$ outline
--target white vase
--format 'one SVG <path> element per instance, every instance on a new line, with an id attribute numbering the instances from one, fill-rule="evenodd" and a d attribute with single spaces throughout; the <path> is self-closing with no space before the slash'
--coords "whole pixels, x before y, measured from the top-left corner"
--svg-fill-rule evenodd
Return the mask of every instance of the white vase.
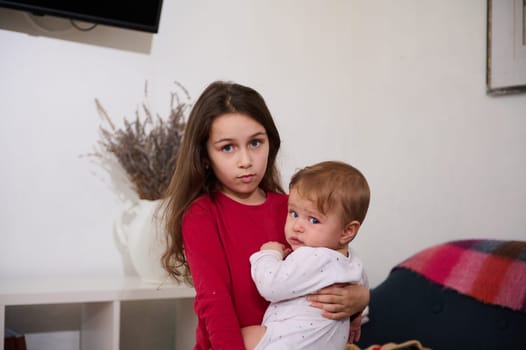
<path id="1" fill-rule="evenodd" d="M 127 249 L 132 265 L 143 282 L 148 283 L 161 283 L 166 281 L 168 277 L 168 273 L 163 268 L 161 264 L 161 257 L 165 250 L 166 246 L 164 234 L 164 226 L 160 217 L 162 216 L 158 209 L 160 204 L 160 200 L 138 200 L 130 206 L 124 209 L 120 216 L 116 219 L 114 228 L 117 236 L 122 245 Z"/>

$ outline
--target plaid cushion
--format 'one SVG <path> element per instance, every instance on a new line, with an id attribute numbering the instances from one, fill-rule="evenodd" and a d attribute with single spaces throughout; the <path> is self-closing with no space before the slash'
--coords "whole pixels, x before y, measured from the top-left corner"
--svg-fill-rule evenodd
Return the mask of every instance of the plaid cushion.
<path id="1" fill-rule="evenodd" d="M 476 299 L 482 302 L 501 306 L 526 313 L 526 241 L 480 240 L 462 240 L 449 242 L 425 249 L 414 255 L 397 265 L 393 269 L 404 268 L 416 272 L 436 283 Z"/>

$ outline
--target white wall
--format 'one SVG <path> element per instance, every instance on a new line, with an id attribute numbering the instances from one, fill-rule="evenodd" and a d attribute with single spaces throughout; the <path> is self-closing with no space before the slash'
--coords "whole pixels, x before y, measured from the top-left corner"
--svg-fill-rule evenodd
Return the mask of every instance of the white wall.
<path id="1" fill-rule="evenodd" d="M 98 137 L 99 118 L 92 99 L 98 97 L 116 121 L 123 116 L 132 116 L 143 95 L 143 81 L 150 81 L 150 104 L 165 116 L 174 79 L 183 83 L 195 99 L 208 83 L 217 79 L 233 80 L 256 88 L 265 97 L 279 127 L 283 141 L 280 162 L 285 184 L 295 169 L 324 159 L 341 159 L 359 167 L 369 179 L 373 196 L 368 217 L 354 245 L 364 260 L 373 286 L 383 281 L 392 266 L 423 247 L 448 240 L 470 238 L 525 239 L 526 177 L 526 95 L 490 97 L 485 94 L 486 0 L 453 1 L 387 0 L 382 1 L 350 0 L 243 1 L 165 0 L 159 34 L 155 35 L 102 26 L 88 32 L 47 33 L 36 27 L 23 15 L 13 10 L 0 10 L 0 146 L 3 151 L 0 190 L 2 201 L 0 212 L 0 281 L 13 277 L 91 275 L 121 275 L 130 272 L 112 237 L 112 223 L 122 206 L 122 199 L 113 191 L 109 177 L 93 160 L 78 157 L 91 151 Z"/>

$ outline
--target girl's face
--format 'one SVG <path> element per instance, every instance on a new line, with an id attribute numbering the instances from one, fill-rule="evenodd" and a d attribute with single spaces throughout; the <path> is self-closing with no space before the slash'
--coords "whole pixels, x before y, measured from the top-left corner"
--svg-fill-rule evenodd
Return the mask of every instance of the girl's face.
<path id="1" fill-rule="evenodd" d="M 333 208 L 325 215 L 319 212 L 315 202 L 303 197 L 298 194 L 297 190 L 293 188 L 290 192 L 288 202 L 288 214 L 285 226 L 285 234 L 287 241 L 294 250 L 302 246 L 317 247 L 324 247 L 340 251 L 346 255 L 346 245 L 342 240 L 344 236 L 345 229 L 338 214 L 340 209 Z"/>
<path id="2" fill-rule="evenodd" d="M 264 127 L 252 118 L 246 115 L 238 113 L 228 113 L 216 117 L 212 123 L 207 145 L 207 150 L 212 168 L 219 182 L 221 191 L 229 197 L 239 202 L 247 204 L 259 204 L 265 201 L 265 193 L 258 187 L 265 174 L 267 167 L 269 152 L 269 143 L 268 136 Z"/>

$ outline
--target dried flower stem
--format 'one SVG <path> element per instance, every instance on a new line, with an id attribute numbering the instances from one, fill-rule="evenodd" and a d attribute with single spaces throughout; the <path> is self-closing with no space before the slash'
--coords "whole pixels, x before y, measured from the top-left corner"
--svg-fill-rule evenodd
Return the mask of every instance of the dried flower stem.
<path id="1" fill-rule="evenodd" d="M 100 126 L 101 138 L 98 143 L 102 148 L 115 155 L 119 163 L 124 169 L 132 183 L 136 192 L 141 199 L 154 200 L 162 198 L 163 194 L 169 183 L 174 170 L 178 151 L 186 125 L 185 118 L 187 112 L 191 106 L 188 92 L 180 83 L 175 82 L 178 88 L 183 91 L 187 102 L 182 102 L 177 92 L 171 92 L 170 113 L 165 122 L 158 114 L 154 117 L 146 103 L 147 99 L 147 82 L 145 86 L 145 100 L 141 106 L 145 118 L 141 118 L 139 110 L 137 108 L 135 119 L 131 122 L 124 118 L 124 127 L 117 129 L 99 100 L 95 98 L 95 103 L 100 116 L 108 123 L 109 129 Z"/>

